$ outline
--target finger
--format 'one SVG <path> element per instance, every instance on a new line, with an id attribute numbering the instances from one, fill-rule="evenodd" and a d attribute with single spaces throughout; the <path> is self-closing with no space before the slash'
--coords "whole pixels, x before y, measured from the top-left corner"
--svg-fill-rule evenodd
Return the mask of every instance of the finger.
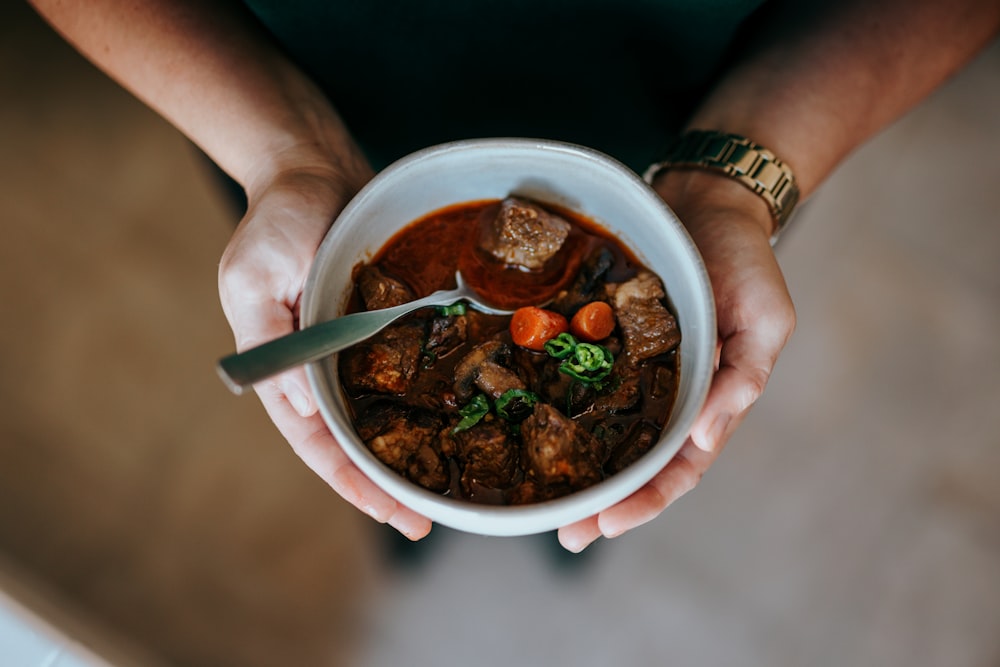
<path id="1" fill-rule="evenodd" d="M 289 306 L 255 290 L 247 289 L 237 290 L 227 289 L 224 298 L 234 335 L 237 350 L 241 352 L 291 333 L 295 327 L 295 315 Z M 263 381 L 270 391 L 276 390 L 286 398 L 300 416 L 306 417 L 314 414 L 319 408 L 309 387 L 305 368 L 300 366 Z"/>
<path id="2" fill-rule="evenodd" d="M 594 541 L 601 536 L 601 531 L 598 525 L 598 521 L 597 516 L 592 516 L 569 525 L 562 527 L 558 530 L 558 538 L 561 545 L 570 552 L 577 553 L 581 552 Z"/>
<path id="3" fill-rule="evenodd" d="M 303 462 L 348 502 L 381 523 L 387 523 L 412 540 L 420 539 L 429 533 L 432 525 L 430 520 L 400 504 L 364 475 L 353 463 L 338 444 L 319 415 L 304 418 L 297 414 L 284 395 L 277 391 L 259 391 L 263 404 L 272 420 Z"/>
<path id="4" fill-rule="evenodd" d="M 296 327 L 296 310 L 309 261 L 308 253 L 302 248 L 306 243 L 282 237 L 280 244 L 273 234 L 251 233 L 251 224 L 266 220 L 267 216 L 247 216 L 228 245 L 220 264 L 218 280 L 221 303 L 233 332 L 237 351 L 242 352 L 291 333 Z M 300 367 L 268 380 L 272 387 L 279 388 L 300 415 L 308 416 L 316 412 L 317 406 L 310 390 L 304 368 Z M 270 243 L 265 245 L 258 239 L 262 236 Z"/>
<path id="5" fill-rule="evenodd" d="M 318 411 L 318 404 L 310 387 L 304 367 L 299 367 L 285 372 L 275 378 L 275 382 L 290 404 L 301 417 L 310 417 Z"/>
<path id="6" fill-rule="evenodd" d="M 627 498 L 597 515 L 597 523 L 601 534 L 609 538 L 616 537 L 651 520 L 660 514 L 672 503 L 695 487 L 715 458 L 715 454 L 705 452 L 694 446 L 689 440 L 673 459 L 649 483 Z"/>
<path id="7" fill-rule="evenodd" d="M 763 387 L 760 381 L 748 375 L 741 369 L 733 367 L 722 367 L 715 375 L 706 403 L 691 429 L 690 438 L 698 448 L 706 452 L 716 451 L 723 446 L 728 433 L 732 432 L 734 422 L 743 418 L 749 409 L 762 393 Z"/>
<path id="8" fill-rule="evenodd" d="M 318 409 L 318 404 L 311 389 L 304 366 L 298 366 L 255 384 L 255 388 L 259 395 L 272 395 L 284 398 L 300 417 L 309 417 L 315 415 Z M 277 337 L 284 334 L 278 334 Z"/>
<path id="9" fill-rule="evenodd" d="M 704 406 L 691 430 L 691 438 L 697 446 L 705 451 L 713 451 L 723 444 L 727 433 L 731 432 L 733 420 L 742 418 L 763 393 L 778 357 L 793 329 L 791 316 L 775 316 L 773 311 L 764 310 L 765 314 L 749 327 L 735 332 L 724 338 L 719 354 L 719 364 Z"/>

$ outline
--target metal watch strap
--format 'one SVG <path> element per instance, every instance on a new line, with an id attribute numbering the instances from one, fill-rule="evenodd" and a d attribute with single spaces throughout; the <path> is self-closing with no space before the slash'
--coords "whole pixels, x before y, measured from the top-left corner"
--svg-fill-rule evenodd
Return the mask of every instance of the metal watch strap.
<path id="1" fill-rule="evenodd" d="M 720 171 L 734 178 L 763 198 L 770 208 L 776 224 L 771 239 L 772 246 L 786 225 L 799 197 L 799 191 L 791 169 L 770 151 L 746 138 L 739 135 L 708 130 L 690 130 L 679 136 L 669 148 L 663 160 L 655 163 L 646 170 L 643 177 L 646 182 L 651 184 L 656 176 L 667 169 L 676 168 L 703 168 Z"/>

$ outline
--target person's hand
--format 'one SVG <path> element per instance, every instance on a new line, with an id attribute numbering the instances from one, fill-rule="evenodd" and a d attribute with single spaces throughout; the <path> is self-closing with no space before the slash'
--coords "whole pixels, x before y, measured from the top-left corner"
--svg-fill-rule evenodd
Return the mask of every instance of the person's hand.
<path id="1" fill-rule="evenodd" d="M 330 225 L 357 189 L 372 176 L 367 164 L 348 180 L 335 170 L 314 167 L 286 169 L 261 179 L 262 183 L 248 189 L 249 203 L 247 212 L 222 257 L 218 282 L 222 304 L 235 336 L 237 349 L 241 351 L 291 332 L 297 326 L 299 302 L 313 257 Z M 388 523 L 412 540 L 424 537 L 430 530 L 432 522 L 397 503 L 360 472 L 340 448 L 317 411 L 318 405 L 311 391 L 303 368 L 297 368 L 255 385 L 255 389 L 271 419 L 299 457 L 343 498 L 378 521 Z"/>
<path id="2" fill-rule="evenodd" d="M 600 536 L 615 537 L 658 516 L 671 503 L 695 487 L 756 400 L 761 396 L 777 358 L 795 327 L 795 313 L 787 288 L 769 243 L 773 223 L 765 203 L 747 188 L 722 176 L 706 172 L 666 172 L 654 184 L 658 192 L 684 222 L 706 263 L 716 302 L 719 341 L 717 369 L 705 405 L 684 445 L 670 463 L 640 490 L 604 512 L 559 529 L 559 540 L 567 550 L 578 552 Z"/>

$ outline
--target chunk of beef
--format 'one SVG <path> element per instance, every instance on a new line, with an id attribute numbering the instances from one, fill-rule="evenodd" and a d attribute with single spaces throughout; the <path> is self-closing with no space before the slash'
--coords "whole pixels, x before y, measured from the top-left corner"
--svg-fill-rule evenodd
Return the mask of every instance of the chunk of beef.
<path id="1" fill-rule="evenodd" d="M 464 343 L 467 339 L 468 319 L 464 314 L 456 316 L 436 316 L 431 321 L 430 328 L 425 346 L 426 351 L 437 357 L 443 357 Z"/>
<path id="2" fill-rule="evenodd" d="M 440 373 L 427 371 L 427 360 L 423 360 L 421 370 L 415 374 L 405 394 L 399 398 L 408 405 L 418 407 L 436 412 L 453 412 L 459 408 L 458 402 L 453 392 L 452 385 L 448 376 Z"/>
<path id="3" fill-rule="evenodd" d="M 462 470 L 460 483 L 466 496 L 473 500 L 491 490 L 502 490 L 513 486 L 518 469 L 518 458 L 516 448 L 510 444 L 508 431 L 504 423 L 497 420 L 482 421 L 467 430 L 452 435 L 455 445 L 455 455 Z"/>
<path id="4" fill-rule="evenodd" d="M 607 462 L 606 467 L 609 474 L 617 473 L 632 464 L 652 448 L 659 437 L 660 431 L 657 426 L 644 420 L 634 424 L 625 435 L 624 439 L 616 444 L 612 450 Z"/>
<path id="5" fill-rule="evenodd" d="M 573 282 L 564 290 L 560 292 L 548 307 L 569 317 L 581 307 L 590 301 L 599 300 L 603 293 L 603 283 L 602 279 L 614 263 L 614 255 L 606 246 L 600 246 L 591 252 L 583 262 Z"/>
<path id="6" fill-rule="evenodd" d="M 535 204 L 518 198 L 508 197 L 502 201 L 495 219 L 489 225 L 485 225 L 480 240 L 480 247 L 502 262 L 528 269 L 539 269 L 561 248 L 571 229 L 570 223 Z"/>
<path id="7" fill-rule="evenodd" d="M 611 376 L 613 380 L 608 389 L 601 392 L 595 399 L 593 408 L 597 411 L 614 413 L 628 411 L 637 405 L 641 396 L 641 369 L 634 364 L 627 355 L 619 355 L 615 360 Z"/>
<path id="8" fill-rule="evenodd" d="M 677 389 L 676 374 L 672 369 L 662 365 L 655 365 L 652 370 L 652 376 L 650 382 L 649 390 L 651 397 L 658 399 L 668 397 L 675 394 Z"/>
<path id="9" fill-rule="evenodd" d="M 412 301 L 415 297 L 410 288 L 400 281 L 386 276 L 378 267 L 369 264 L 362 267 L 357 278 L 360 294 L 367 310 L 383 309 L 400 305 Z"/>
<path id="10" fill-rule="evenodd" d="M 623 336 L 626 353 L 636 362 L 670 351 L 680 342 L 680 331 L 673 315 L 666 309 L 661 300 L 666 296 L 658 276 L 648 271 L 641 271 L 635 277 L 616 286 L 613 297 L 613 308 Z"/>
<path id="11" fill-rule="evenodd" d="M 449 487 L 449 466 L 439 450 L 440 433 L 444 425 L 441 419 L 432 413 L 388 403 L 377 403 L 359 417 L 356 426 L 359 435 L 376 457 L 393 470 L 423 487 L 436 492 L 445 492 Z"/>
<path id="12" fill-rule="evenodd" d="M 407 390 L 418 370 L 421 358 L 424 326 L 421 321 L 410 321 L 390 326 L 374 337 L 342 352 L 340 366 L 342 380 L 347 391 L 353 395 L 372 393 L 387 394 L 402 394 Z"/>
<path id="13" fill-rule="evenodd" d="M 602 474 L 599 450 L 601 446 L 593 436 L 552 406 L 542 403 L 537 403 L 532 414 L 522 423 L 521 428 L 526 469 L 541 485 L 564 484 L 573 489 L 582 489 L 601 480 Z"/>
<path id="14" fill-rule="evenodd" d="M 516 372 L 505 365 L 510 357 L 510 347 L 501 341 L 494 339 L 485 342 L 472 349 L 457 365 L 455 371 L 454 393 L 460 401 L 467 401 L 474 393 L 474 388 L 478 388 L 494 400 L 509 389 L 524 389 L 525 385 Z"/>

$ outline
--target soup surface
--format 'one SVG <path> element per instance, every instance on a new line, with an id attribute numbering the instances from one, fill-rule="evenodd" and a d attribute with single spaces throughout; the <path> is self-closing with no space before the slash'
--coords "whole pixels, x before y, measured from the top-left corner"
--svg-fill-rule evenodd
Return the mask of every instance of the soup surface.
<path id="1" fill-rule="evenodd" d="M 466 202 L 434 212 L 408 225 L 388 242 L 372 260 L 356 268 L 351 311 L 390 307 L 454 286 L 457 269 L 489 304 L 516 311 L 511 315 L 488 315 L 463 306 L 422 309 L 397 321 L 376 336 L 340 354 L 338 372 L 356 430 L 373 454 L 393 470 L 431 491 L 479 503 L 520 504 L 550 500 L 597 483 L 637 460 L 655 443 L 670 414 L 677 393 L 680 332 L 660 280 L 615 239 L 592 222 L 572 212 L 512 197 L 501 200 Z"/>

